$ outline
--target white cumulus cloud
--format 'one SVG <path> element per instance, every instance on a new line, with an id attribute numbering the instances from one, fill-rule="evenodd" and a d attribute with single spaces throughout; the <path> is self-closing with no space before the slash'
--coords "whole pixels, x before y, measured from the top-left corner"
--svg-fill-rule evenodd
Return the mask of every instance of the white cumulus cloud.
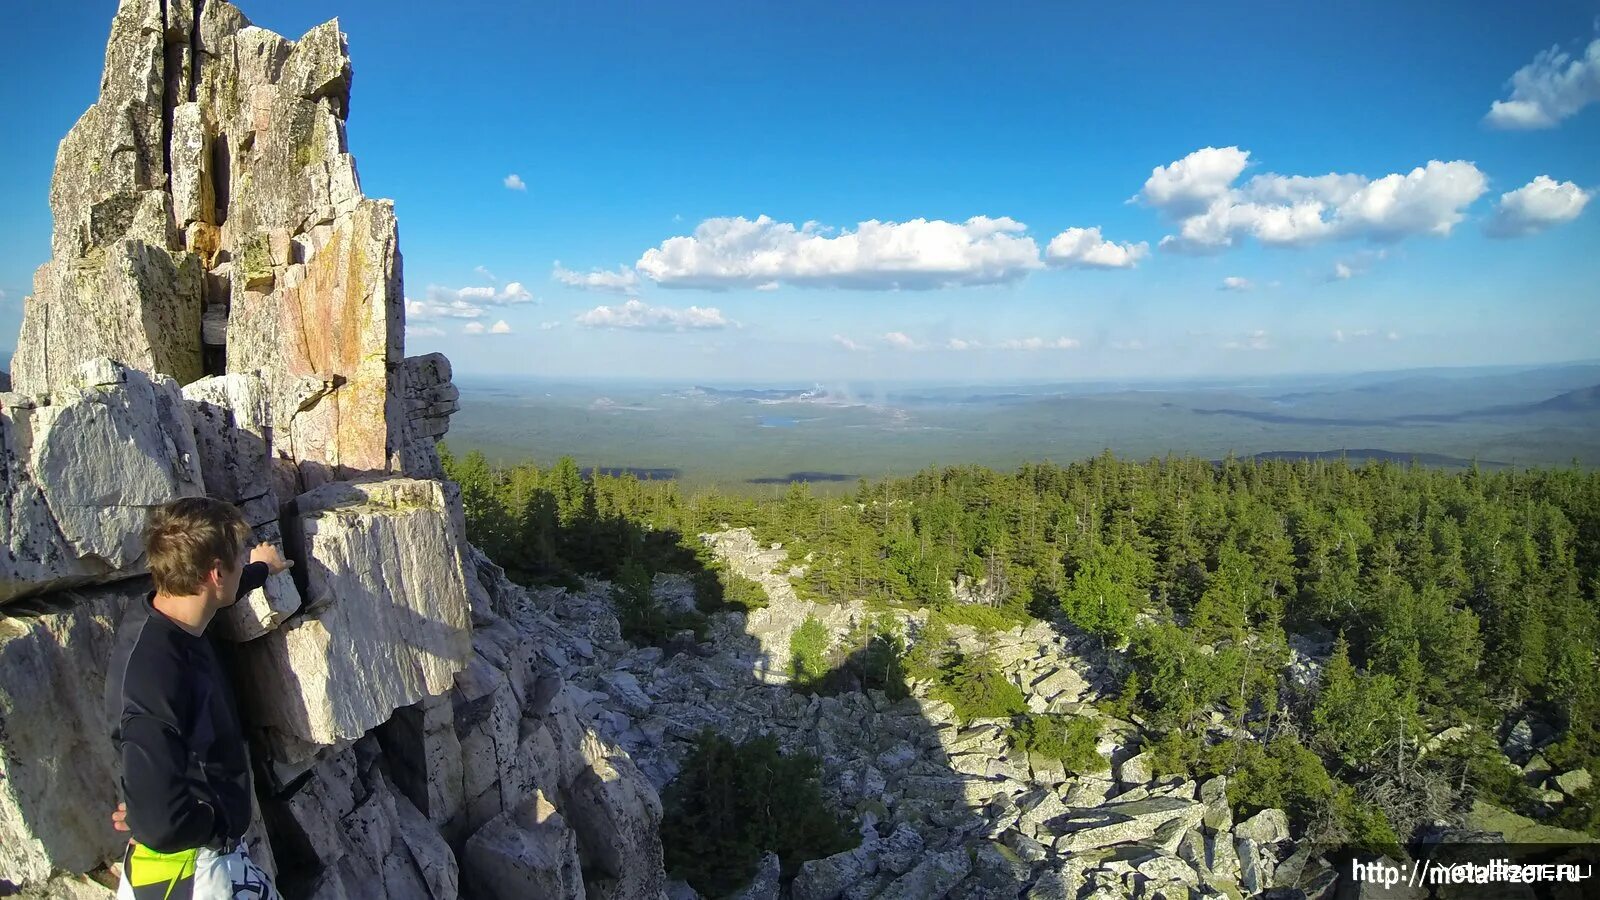
<path id="1" fill-rule="evenodd" d="M 429 321 L 444 318 L 455 318 L 474 319 L 483 317 L 488 312 L 481 306 L 458 298 L 451 300 L 432 300 L 420 301 L 406 298 L 406 312 L 408 320 Z"/>
<path id="2" fill-rule="evenodd" d="M 975 216 L 961 223 L 920 218 L 898 223 L 868 220 L 840 233 L 812 221 L 798 227 L 763 215 L 754 220 L 736 216 L 703 220 L 691 236 L 674 236 L 644 253 L 636 265 L 637 272 L 663 286 L 718 290 L 782 283 L 798 286 L 837 287 L 874 290 L 917 289 L 1010 282 L 1041 266 L 1038 248 L 1023 224 L 1006 217 Z"/>
<path id="3" fill-rule="evenodd" d="M 999 349 L 1025 351 L 1077 349 L 1081 343 L 1074 338 L 1064 337 L 1049 339 L 1038 337 L 1027 337 L 1029 338 L 1005 340 L 996 345 Z"/>
<path id="4" fill-rule="evenodd" d="M 533 296 L 519 281 L 508 282 L 503 288 L 492 286 L 475 286 L 453 289 L 430 285 L 428 290 L 430 298 L 435 301 L 456 299 L 493 306 L 514 305 L 533 302 Z"/>
<path id="5" fill-rule="evenodd" d="M 1266 350 L 1271 348 L 1269 333 L 1264 330 L 1255 330 L 1244 335 L 1240 338 L 1228 341 L 1222 345 L 1222 349 L 1229 350 Z"/>
<path id="6" fill-rule="evenodd" d="M 1173 251 L 1213 252 L 1232 246 L 1238 238 L 1250 237 L 1269 245 L 1298 245 L 1333 239 L 1397 240 L 1413 234 L 1447 235 L 1464 217 L 1463 209 L 1487 191 L 1487 178 L 1470 161 L 1431 161 L 1404 174 L 1396 173 L 1372 179 L 1360 175 L 1331 173 L 1319 176 L 1292 176 L 1264 173 L 1235 186 L 1234 182 L 1248 163 L 1248 150 L 1205 148 L 1155 171 L 1139 195 L 1148 204 L 1162 210 L 1178 223 L 1178 233 L 1164 237 L 1160 246 Z"/>
<path id="7" fill-rule="evenodd" d="M 867 348 L 845 336 L 838 334 L 832 335 L 832 341 L 845 349 L 853 352 L 866 350 Z"/>
<path id="8" fill-rule="evenodd" d="M 957 351 L 964 351 L 981 348 L 981 344 L 976 341 L 954 338 L 947 340 L 946 349 Z"/>
<path id="9" fill-rule="evenodd" d="M 508 190 L 522 191 L 526 191 L 526 185 L 517 173 L 511 173 L 502 180 L 504 185 Z"/>
<path id="10" fill-rule="evenodd" d="M 405 334 L 407 338 L 418 337 L 440 337 L 445 335 L 445 331 L 437 326 L 415 326 L 407 325 L 405 328 Z"/>
<path id="11" fill-rule="evenodd" d="M 1169 165 L 1155 167 L 1140 194 L 1147 202 L 1176 216 L 1191 215 L 1205 210 L 1215 201 L 1228 193 L 1232 184 L 1248 165 L 1249 153 L 1235 146 L 1217 148 L 1209 146 L 1193 152 Z"/>
<path id="12" fill-rule="evenodd" d="M 1562 120 L 1574 115 L 1584 107 L 1600 100 L 1600 38 L 1590 42 L 1581 56 L 1577 58 L 1555 46 L 1538 53 L 1532 62 L 1518 70 L 1510 79 L 1510 99 L 1493 102 L 1484 120 L 1492 126 L 1504 129 L 1537 129 L 1554 127 Z"/>
<path id="13" fill-rule="evenodd" d="M 1335 261 L 1332 272 L 1327 277 L 1328 281 L 1344 281 L 1366 274 L 1377 261 L 1387 259 L 1390 252 L 1388 248 L 1380 248 L 1375 250 L 1364 249 Z"/>
<path id="14" fill-rule="evenodd" d="M 1557 182 L 1546 175 L 1539 175 L 1525 186 L 1503 194 L 1492 218 L 1486 223 L 1485 232 L 1492 237 L 1513 237 L 1534 234 L 1556 225 L 1573 220 L 1580 214 L 1593 195 L 1571 182 Z"/>
<path id="15" fill-rule="evenodd" d="M 488 334 L 495 335 L 512 333 L 512 327 L 504 320 L 499 320 L 487 327 L 480 321 L 468 322 L 462 329 L 463 334 L 476 336 Z"/>
<path id="16" fill-rule="evenodd" d="M 548 331 L 558 328 L 561 324 L 559 321 L 543 321 L 539 327 L 541 331 Z"/>
<path id="17" fill-rule="evenodd" d="M 1244 291 L 1252 289 L 1255 285 L 1249 279 L 1239 276 L 1229 276 L 1224 278 L 1218 290 L 1235 291 Z"/>
<path id="18" fill-rule="evenodd" d="M 919 345 L 911 338 L 907 335 L 901 332 L 890 332 L 883 335 L 883 341 L 890 346 L 896 349 L 903 350 L 912 350 L 919 349 Z"/>
<path id="19" fill-rule="evenodd" d="M 1400 340 L 1399 332 L 1393 331 L 1381 331 L 1369 328 L 1347 330 L 1335 329 L 1332 334 L 1332 340 L 1337 343 L 1344 343 L 1385 340 L 1390 342 Z"/>
<path id="20" fill-rule="evenodd" d="M 1104 239 L 1099 228 L 1075 228 L 1066 230 L 1051 240 L 1045 251 L 1046 261 L 1053 266 L 1095 268 L 1132 268 L 1148 254 L 1148 244 L 1144 242 L 1120 244 Z"/>
<path id="21" fill-rule="evenodd" d="M 692 306 L 684 309 L 676 309 L 663 306 L 651 306 L 636 298 L 615 307 L 602 305 L 574 317 L 577 323 L 590 328 L 612 328 L 663 331 L 709 330 L 726 328 L 732 324 L 717 308 Z"/>
<path id="22" fill-rule="evenodd" d="M 636 294 L 639 281 L 636 273 L 632 270 L 621 266 L 615 271 L 596 269 L 586 272 L 578 272 L 565 268 L 557 260 L 553 267 L 552 278 L 565 285 L 583 290 L 608 292 L 629 295 Z"/>

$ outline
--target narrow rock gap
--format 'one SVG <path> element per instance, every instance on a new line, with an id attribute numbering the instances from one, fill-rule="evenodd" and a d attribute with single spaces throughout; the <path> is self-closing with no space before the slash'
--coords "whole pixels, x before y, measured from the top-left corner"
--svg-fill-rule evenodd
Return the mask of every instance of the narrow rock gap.
<path id="1" fill-rule="evenodd" d="M 190 66 L 190 77 L 188 101 L 197 102 L 201 76 L 201 25 L 207 0 L 194 0 L 194 10 L 191 24 L 189 44 Z"/>
<path id="2" fill-rule="evenodd" d="M 187 52 L 182 43 L 176 41 L 169 25 L 171 21 L 170 4 L 174 2 L 185 2 L 185 0 L 161 0 L 163 65 L 162 74 L 163 87 L 162 114 L 162 172 L 164 177 L 161 187 L 170 193 L 172 186 L 171 180 L 173 168 L 171 148 L 175 114 L 177 106 L 183 99 L 180 95 L 184 58 Z M 191 72 L 191 90 L 193 77 Z"/>

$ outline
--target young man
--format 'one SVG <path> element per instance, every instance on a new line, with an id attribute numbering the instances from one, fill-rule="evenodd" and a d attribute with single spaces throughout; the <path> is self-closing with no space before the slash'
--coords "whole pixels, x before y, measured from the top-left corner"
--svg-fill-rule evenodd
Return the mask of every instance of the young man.
<path id="1" fill-rule="evenodd" d="M 205 630 L 217 612 L 290 566 L 270 543 L 254 544 L 249 525 L 231 504 L 207 498 L 186 498 L 162 506 L 151 515 L 145 534 L 147 560 L 156 590 L 124 612 L 107 676 L 106 698 L 113 739 L 121 760 L 123 803 L 112 817 L 115 828 L 132 834 L 123 862 L 118 900 L 245 898 L 278 900 L 280 896 L 239 843 L 251 819 L 252 789 L 245 743 L 231 687 Z"/>

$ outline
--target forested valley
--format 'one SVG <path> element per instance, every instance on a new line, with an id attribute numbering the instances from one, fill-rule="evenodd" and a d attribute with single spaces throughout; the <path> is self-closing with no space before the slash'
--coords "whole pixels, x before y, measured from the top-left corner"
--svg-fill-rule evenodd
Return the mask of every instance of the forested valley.
<path id="1" fill-rule="evenodd" d="M 811 690 L 839 689 L 829 671 L 853 660 L 854 681 L 893 691 L 922 678 L 971 715 L 1013 715 L 1012 741 L 1050 745 L 1069 758 L 1076 731 L 1070 718 L 1028 713 L 981 659 L 948 648 L 944 630 L 957 623 L 1000 631 L 1037 618 L 1097 637 L 1120 691 L 1103 705 L 1147 730 L 1157 774 L 1229 775 L 1229 800 L 1241 812 L 1279 806 L 1313 839 L 1386 848 L 1482 799 L 1550 824 L 1600 834 L 1600 804 L 1590 786 L 1566 796 L 1543 785 L 1547 774 L 1600 768 L 1600 474 L 1579 468 L 1450 472 L 1414 466 L 1313 461 L 1125 460 L 1108 453 L 1068 465 L 1030 464 L 1012 472 L 957 466 L 856 485 L 853 495 L 820 497 L 796 483 L 780 497 L 760 499 L 621 476 L 583 477 L 573 459 L 497 468 L 476 452 L 459 458 L 444 450 L 447 472 L 461 486 L 470 540 L 525 583 L 570 583 L 583 574 L 611 580 L 623 629 L 634 642 L 659 642 L 682 630 L 703 631 L 706 614 L 763 604 L 761 587 L 720 569 L 697 535 L 730 527 L 751 526 L 762 542 L 779 542 L 804 573 L 793 581 L 800 597 L 822 604 L 859 599 L 884 612 L 922 608 L 930 613 L 917 633 L 866 622 L 849 648 L 794 647 L 796 685 Z M 648 580 L 659 571 L 696 576 L 700 611 L 667 613 L 648 604 Z"/>

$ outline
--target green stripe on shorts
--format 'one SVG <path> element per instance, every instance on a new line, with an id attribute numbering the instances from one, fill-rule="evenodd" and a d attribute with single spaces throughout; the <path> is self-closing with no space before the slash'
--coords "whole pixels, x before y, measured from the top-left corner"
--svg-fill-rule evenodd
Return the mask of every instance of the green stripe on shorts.
<path id="1" fill-rule="evenodd" d="M 138 900 L 187 900 L 192 897 L 199 848 L 170 853 L 162 853 L 135 842 L 125 858 L 124 877 Z"/>

